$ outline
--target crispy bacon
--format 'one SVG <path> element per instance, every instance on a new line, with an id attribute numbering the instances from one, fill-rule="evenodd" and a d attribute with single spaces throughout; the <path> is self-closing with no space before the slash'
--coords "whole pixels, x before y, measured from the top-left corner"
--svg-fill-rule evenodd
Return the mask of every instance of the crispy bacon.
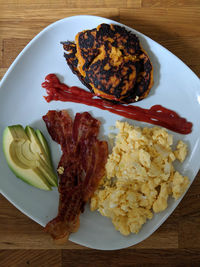
<path id="1" fill-rule="evenodd" d="M 100 122 L 92 117 L 88 112 L 77 113 L 73 122 L 67 111 L 57 111 L 51 110 L 43 118 L 46 124 L 49 133 L 54 141 L 61 145 L 62 155 L 58 167 L 64 170 L 62 174 L 58 174 L 60 179 L 58 188 L 60 196 L 59 202 L 58 215 L 45 226 L 45 231 L 51 234 L 54 239 L 60 242 L 64 241 L 68 238 L 69 234 L 78 230 L 79 226 L 79 219 L 80 213 L 84 211 L 85 204 L 93 194 L 105 172 L 105 165 L 107 160 L 108 152 L 107 142 L 97 140 L 100 126 Z"/>

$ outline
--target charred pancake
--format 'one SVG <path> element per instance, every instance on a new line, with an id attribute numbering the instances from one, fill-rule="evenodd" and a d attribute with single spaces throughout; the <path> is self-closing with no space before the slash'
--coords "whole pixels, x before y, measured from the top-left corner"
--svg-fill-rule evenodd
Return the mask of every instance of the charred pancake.
<path id="1" fill-rule="evenodd" d="M 72 42 L 66 41 L 68 42 L 62 42 L 64 50 L 68 52 L 69 53 L 65 53 L 64 56 L 66 59 L 68 65 L 72 71 L 88 89 L 90 89 L 91 92 L 93 92 L 92 87 L 87 83 L 86 82 L 84 78 L 79 71 L 77 67 L 78 65 L 78 59 L 76 57 L 77 50 L 76 49 L 76 45 Z"/>
<path id="2" fill-rule="evenodd" d="M 103 98 L 117 102 L 126 103 L 134 102 L 142 99 L 147 96 L 153 84 L 153 71 L 151 63 L 147 54 L 142 48 L 136 35 L 128 31 L 123 27 L 116 25 L 100 24 L 97 28 L 90 30 L 83 31 L 77 34 L 75 38 L 75 43 L 69 42 L 62 43 L 65 51 L 65 57 L 71 69 L 88 88 L 97 95 Z"/>

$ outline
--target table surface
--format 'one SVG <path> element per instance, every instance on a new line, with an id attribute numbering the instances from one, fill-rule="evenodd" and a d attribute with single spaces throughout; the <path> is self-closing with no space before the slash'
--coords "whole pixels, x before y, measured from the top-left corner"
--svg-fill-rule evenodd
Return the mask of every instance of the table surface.
<path id="1" fill-rule="evenodd" d="M 101 266 L 138 266 L 149 265 L 184 266 L 195 266 L 200 265 L 200 173 L 199 173 L 180 205 L 160 228 L 150 237 L 136 246 L 117 251 L 99 251 L 86 248 L 71 242 L 61 246 L 56 246 L 48 235 L 44 232 L 42 227 L 24 215 L 19 211 L 2 196 L 0 196 L 0 266 Z M 200 60 L 200 33 L 199 29 L 200 19 L 200 0 L 194 0 L 79 0 L 59 0 L 55 1 L 47 0 L 0 0 L 0 78 L 2 77 L 10 65 L 19 53 L 33 37 L 45 27 L 55 21 L 72 15 L 85 14 L 97 15 L 116 20 L 129 26 L 145 34 L 167 48 L 181 59 L 199 76 L 200 72 L 199 64 Z"/>

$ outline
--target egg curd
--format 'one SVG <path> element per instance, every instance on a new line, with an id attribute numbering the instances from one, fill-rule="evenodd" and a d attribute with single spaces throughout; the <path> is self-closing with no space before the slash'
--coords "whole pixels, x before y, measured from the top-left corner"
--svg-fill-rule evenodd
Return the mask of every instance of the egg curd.
<path id="1" fill-rule="evenodd" d="M 174 169 L 173 163 L 176 159 L 183 163 L 188 151 L 187 146 L 184 142 L 179 141 L 174 151 L 172 148 L 173 140 L 173 136 L 167 132 L 164 128 L 155 127 L 151 128 L 142 128 L 130 125 L 126 122 L 122 122 L 116 121 L 116 127 L 120 130 L 116 136 L 115 143 L 106 165 L 106 175 L 102 180 L 98 188 L 91 199 L 90 205 L 91 211 L 98 210 L 104 216 L 109 217 L 117 230 L 124 235 L 128 235 L 131 233 L 138 233 L 145 222 L 153 217 L 153 213 L 157 213 L 165 210 L 168 205 L 168 197 L 171 195 L 176 200 L 183 194 L 189 185 L 189 181 L 188 177 L 182 175 Z"/>

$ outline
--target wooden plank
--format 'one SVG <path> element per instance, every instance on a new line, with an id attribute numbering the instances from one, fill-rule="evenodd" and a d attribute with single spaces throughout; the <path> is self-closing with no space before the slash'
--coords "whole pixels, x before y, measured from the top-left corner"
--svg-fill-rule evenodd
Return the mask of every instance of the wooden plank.
<path id="1" fill-rule="evenodd" d="M 180 204 L 180 213 L 179 232 L 179 246 L 180 248 L 199 249 L 200 251 L 200 171 L 189 191 L 185 196 L 183 200 Z"/>
<path id="2" fill-rule="evenodd" d="M 4 68 L 8 68 L 14 60 L 23 49 L 28 43 L 31 40 L 29 39 L 23 39 L 17 38 L 14 38 L 10 39 L 4 39 L 3 42 L 3 49 L 2 66 Z"/>
<path id="3" fill-rule="evenodd" d="M 200 58 L 200 36 L 192 37 L 193 38 L 186 36 L 177 36 L 172 39 L 171 40 L 169 35 L 169 38 L 162 39 L 164 38 L 159 38 L 158 42 L 178 57 L 186 64 L 195 72 L 197 76 L 200 76 L 200 70 L 199 66 Z"/>
<path id="4" fill-rule="evenodd" d="M 38 266 L 43 267 L 62 267 L 61 250 L 9 250 L 1 250 L 0 253 L 0 265 L 3 267 L 15 267 L 30 266 L 34 267 Z"/>
<path id="5" fill-rule="evenodd" d="M 178 207 L 169 218 L 165 221 L 163 225 L 159 228 L 148 238 L 142 242 L 134 246 L 131 246 L 130 249 L 161 249 L 159 248 L 167 249 L 178 248 L 179 246 L 179 211 Z"/>
<path id="6" fill-rule="evenodd" d="M 0 19 L 0 21 L 4 21 L 6 20 L 11 21 L 15 20 L 16 21 L 24 21 L 25 19 L 30 20 L 38 20 L 36 21 L 50 20 L 54 19 L 55 21 L 61 18 L 69 17 L 69 16 L 86 14 L 95 15 L 101 14 L 102 16 L 107 17 L 114 15 L 119 14 L 119 9 L 115 7 L 113 8 L 100 8 L 96 9 L 90 8 L 82 9 L 84 8 L 73 8 L 61 9 L 57 8 L 52 10 L 51 12 L 47 12 L 47 10 L 43 8 L 44 9 L 34 9 L 34 8 L 30 10 L 24 7 L 17 11 L 13 9 L 5 10 L 5 12 L 1 12 Z"/>
<path id="7" fill-rule="evenodd" d="M 49 235 L 43 231 L 43 227 L 42 227 L 30 219 L 19 211 L 2 196 L 0 196 L 0 204 L 1 208 L 0 219 L 0 249 L 38 249 L 36 248 L 45 249 L 61 249 L 61 246 L 55 245 L 53 241 Z M 73 249 L 80 249 L 84 247 L 75 244 L 70 241 L 64 245 L 63 244 L 63 248 L 68 249 L 68 248 Z"/>
<path id="8" fill-rule="evenodd" d="M 88 8 L 101 8 L 102 6 L 104 7 L 111 8 L 115 7 L 116 8 L 122 8 L 126 6 L 126 1 L 128 0 L 115 1 L 117 0 L 86 0 L 88 1 L 82 0 L 67 0 L 66 3 L 67 7 L 74 8 L 81 8 L 79 7 Z M 141 2 L 140 0 L 136 0 L 135 2 L 134 0 L 136 8 L 141 6 Z"/>
<path id="9" fill-rule="evenodd" d="M 0 81 L 2 79 L 7 70 L 7 68 L 0 68 Z"/>
<path id="10" fill-rule="evenodd" d="M 140 8 L 142 5 L 142 0 L 138 1 L 138 0 L 137 1 L 133 0 L 135 1 L 131 0 L 126 0 L 126 8 Z M 125 6 L 122 6 L 122 8 L 125 8 Z"/>
<path id="11" fill-rule="evenodd" d="M 80 8 L 82 9 L 55 9 L 51 12 L 49 12 L 45 9 L 31 10 L 21 9 L 16 12 L 15 10 L 8 10 L 1 13 L 0 20 L 0 35 L 2 39 L 9 38 L 12 36 L 15 38 L 23 38 L 28 39 L 32 38 L 48 25 L 60 19 L 79 14 L 80 15 L 88 14 L 93 15 L 101 16 L 119 21 L 119 10 L 116 8 L 106 8 L 90 9 L 86 9 Z"/>
<path id="12" fill-rule="evenodd" d="M 178 9 L 180 7 L 199 7 L 199 0 L 142 0 L 142 7 L 150 7 L 148 8 L 155 7 L 166 7 L 164 8 L 172 7 L 176 7 Z"/>
<path id="13" fill-rule="evenodd" d="M 177 56 L 184 62 L 199 76 L 200 74 L 199 62 L 200 60 L 200 43 L 198 20 L 200 9 L 198 9 L 195 15 L 195 9 L 190 8 L 186 9 L 182 8 L 177 13 L 177 9 L 173 8 L 169 9 L 156 8 L 152 8 L 150 14 L 148 8 L 142 8 L 136 12 L 133 10 L 120 10 L 120 21 L 125 24 L 145 34 L 151 38 L 165 47 Z"/>
<path id="14" fill-rule="evenodd" d="M 159 249 L 134 249 L 132 250 L 104 251 L 88 250 L 67 250 L 69 251 L 63 250 L 62 253 L 62 258 L 63 266 L 68 266 L 73 267 L 78 266 L 83 267 L 81 266 L 93 267 L 94 265 L 97 267 L 105 266 L 103 267 L 112 266 L 157 266 L 155 267 L 172 266 L 174 267 L 179 266 L 199 266 L 200 260 L 200 250 L 167 249 L 169 250 Z"/>
<path id="15" fill-rule="evenodd" d="M 66 7 L 66 3 L 70 1 L 66 0 L 55 0 L 57 1 L 51 0 L 33 0 L 35 1 L 29 0 L 11 0 L 3 1 L 1 0 L 0 3 L 0 7 L 8 10 L 15 9 L 15 10 L 21 7 L 22 9 L 25 5 L 27 9 L 40 8 L 42 7 L 40 6 L 44 6 L 48 9 L 58 7 L 56 8 L 62 7 Z"/>
<path id="16" fill-rule="evenodd" d="M 193 8 L 154 8 L 148 9 L 150 8 L 132 9 L 120 9 L 120 21 L 125 24 L 132 27 L 137 30 L 140 31 L 150 37 L 156 36 L 160 38 L 164 38 L 166 39 L 179 36 L 183 36 L 194 37 L 199 36 L 199 27 L 200 7 Z"/>
<path id="17" fill-rule="evenodd" d="M 64 8 L 70 9 L 71 8 L 100 8 L 104 7 L 113 8 L 123 8 L 128 7 L 137 8 L 141 7 L 141 1 L 143 0 L 123 0 L 119 1 L 113 0 L 86 0 L 88 1 L 82 0 L 59 0 L 55 1 L 51 0 L 37 0 L 33 1 L 29 0 L 26 1 L 22 0 L 9 0 L 6 2 L 0 2 L 0 6 L 2 10 L 20 10 L 20 9 L 25 7 L 28 9 L 36 9 L 45 8 L 49 10 L 53 9 Z"/>
<path id="18" fill-rule="evenodd" d="M 42 227 L 30 219 L 19 211 L 2 196 L 0 198 L 1 213 L 0 214 L 0 250 L 5 248 L 10 249 L 18 248 L 25 249 L 36 249 L 39 247 L 42 249 L 56 249 L 60 248 L 67 249 L 83 249 L 84 247 L 76 244 L 69 241 L 65 244 L 59 246 L 55 245 L 50 236 L 44 232 Z M 165 222 L 161 228 L 156 231 L 153 235 L 139 244 L 130 248 L 170 248 L 178 248 L 178 234 L 177 223 L 179 219 L 179 212 L 177 209 L 170 218 Z"/>
<path id="19" fill-rule="evenodd" d="M 2 67 L 3 51 L 3 39 L 0 38 L 0 67 Z"/>

